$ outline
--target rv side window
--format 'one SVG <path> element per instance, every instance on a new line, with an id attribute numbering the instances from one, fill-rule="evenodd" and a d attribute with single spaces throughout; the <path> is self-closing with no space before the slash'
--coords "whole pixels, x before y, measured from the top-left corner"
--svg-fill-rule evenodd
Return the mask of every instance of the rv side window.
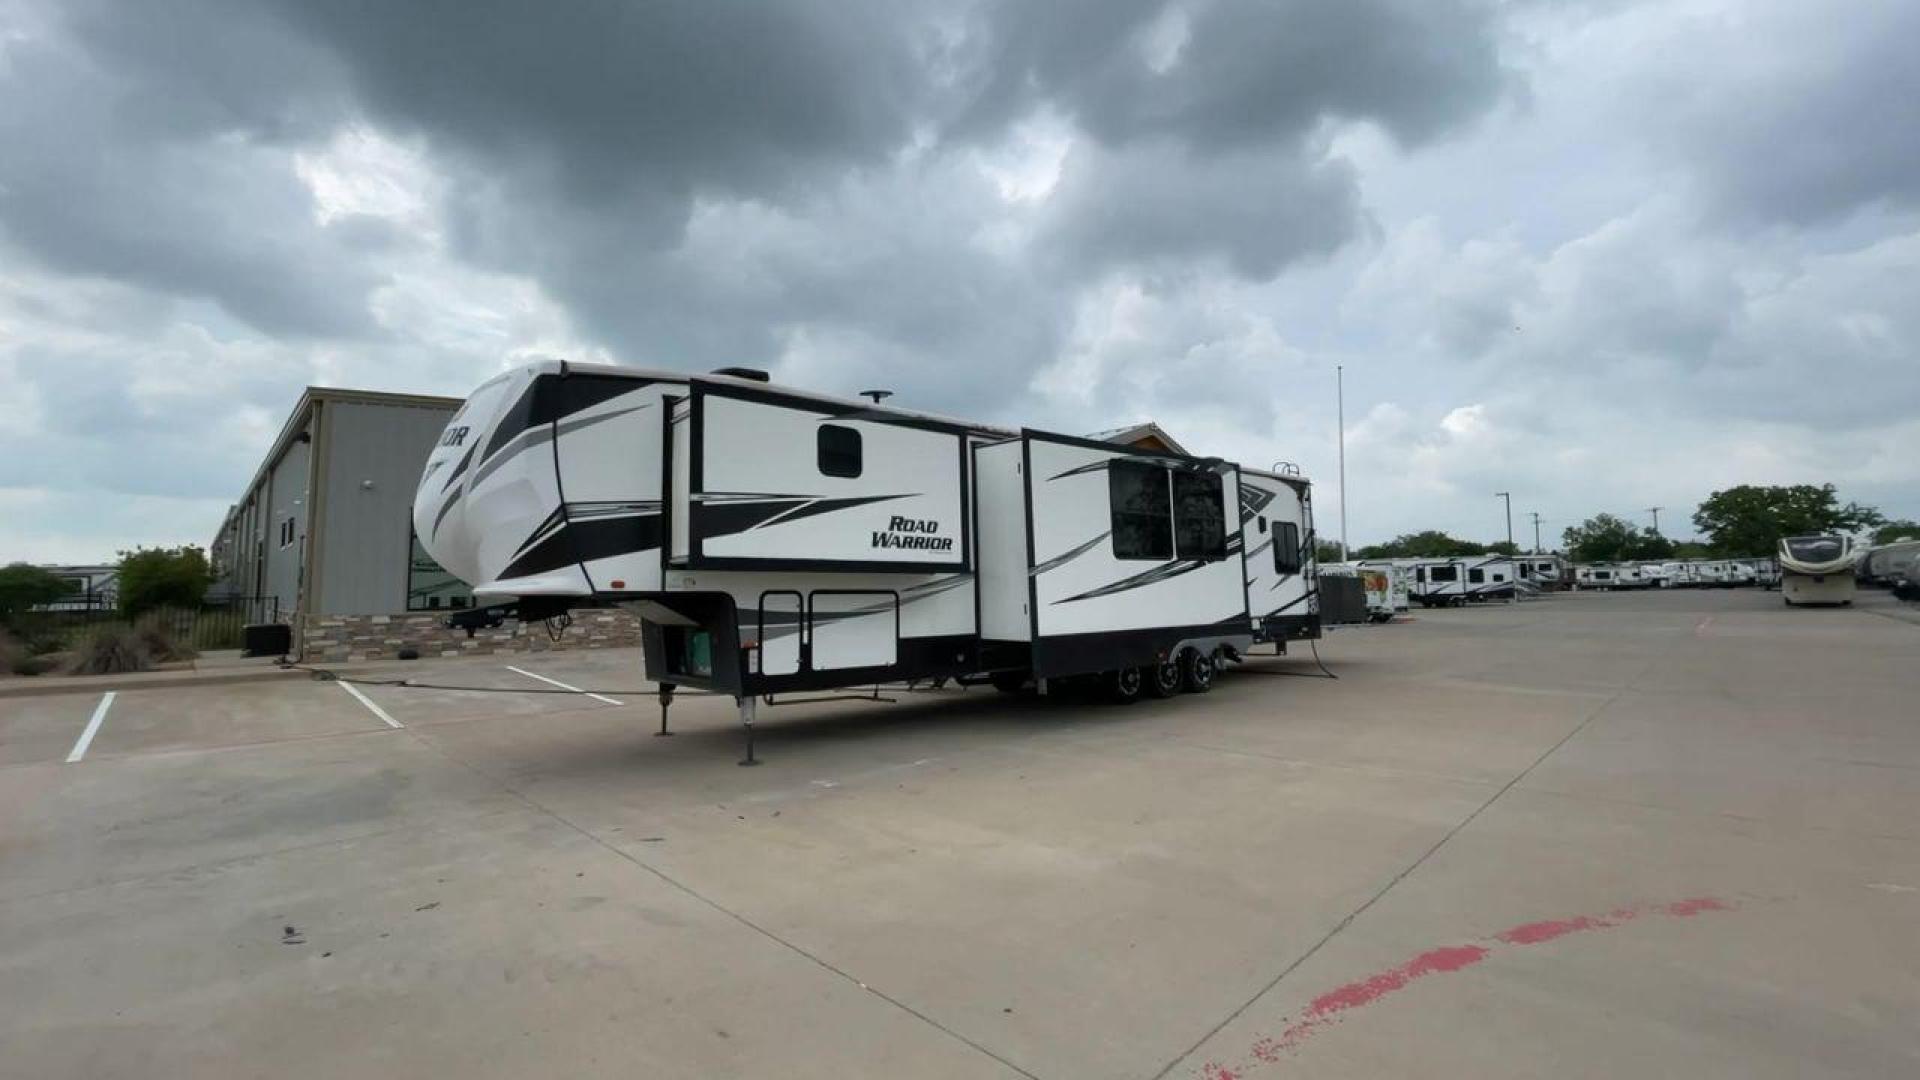
<path id="1" fill-rule="evenodd" d="M 1485 572 L 1480 568 L 1469 568 L 1469 583 L 1477 584 L 1484 583 L 1485 577 Z"/>
<path id="2" fill-rule="evenodd" d="M 853 428 L 822 423 L 817 432 L 817 457 L 819 471 L 824 475 L 843 478 L 858 478 L 862 472 L 862 443 L 860 433 Z"/>
<path id="3" fill-rule="evenodd" d="M 1276 522 L 1273 527 L 1274 531 L 1273 549 L 1275 569 L 1279 574 L 1294 574 L 1302 571 L 1299 528 L 1297 524 L 1289 522 Z"/>
<path id="4" fill-rule="evenodd" d="M 1436 566 L 1428 568 L 1429 572 L 1429 580 L 1435 582 L 1458 582 L 1458 568 L 1450 565 Z"/>
<path id="5" fill-rule="evenodd" d="M 1160 466 L 1116 459 L 1110 463 L 1108 471 L 1113 551 L 1117 559 L 1164 561 L 1173 558 L 1173 525 L 1167 471 Z"/>
<path id="6" fill-rule="evenodd" d="M 1183 559 L 1218 560 L 1226 557 L 1223 486 L 1221 475 L 1213 473 L 1178 471 L 1172 473 L 1174 504 L 1174 526 L 1177 555 Z"/>

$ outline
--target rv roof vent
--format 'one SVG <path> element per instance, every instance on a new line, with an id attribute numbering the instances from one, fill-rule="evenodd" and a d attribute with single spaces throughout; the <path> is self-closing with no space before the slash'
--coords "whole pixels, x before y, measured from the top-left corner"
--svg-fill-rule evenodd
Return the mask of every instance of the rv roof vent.
<path id="1" fill-rule="evenodd" d="M 771 381 L 768 374 L 765 370 L 743 367 L 725 367 L 713 370 L 712 374 L 750 380 L 765 383 Z"/>

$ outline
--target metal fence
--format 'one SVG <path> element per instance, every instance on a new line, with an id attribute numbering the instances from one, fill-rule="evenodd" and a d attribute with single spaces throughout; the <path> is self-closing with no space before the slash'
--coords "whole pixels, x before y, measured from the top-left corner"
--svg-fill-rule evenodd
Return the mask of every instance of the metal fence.
<path id="1" fill-rule="evenodd" d="M 53 606 L 16 615 L 16 629 L 22 636 L 41 641 L 56 639 L 72 644 L 101 627 L 131 627 L 135 622 L 156 621 L 172 639 L 200 651 L 241 648 L 243 627 L 254 624 L 279 622 L 282 616 L 277 596 L 231 597 L 193 609 L 157 608 L 130 619 L 116 607 L 99 604 Z"/>

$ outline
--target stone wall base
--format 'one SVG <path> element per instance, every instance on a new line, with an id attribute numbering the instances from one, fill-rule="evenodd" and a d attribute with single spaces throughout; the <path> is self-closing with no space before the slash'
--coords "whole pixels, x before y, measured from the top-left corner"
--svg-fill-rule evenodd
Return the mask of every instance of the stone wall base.
<path id="1" fill-rule="evenodd" d="M 296 618 L 295 648 L 300 660 L 306 663 L 396 659 L 400 649 L 413 648 L 424 658 L 640 646 L 642 620 L 627 611 L 616 609 L 584 609 L 573 612 L 573 623 L 554 641 L 543 622 L 524 623 L 510 619 L 497 628 L 477 630 L 470 638 L 464 630 L 450 630 L 442 625 L 446 612 L 359 616 L 335 615 L 304 615 Z"/>

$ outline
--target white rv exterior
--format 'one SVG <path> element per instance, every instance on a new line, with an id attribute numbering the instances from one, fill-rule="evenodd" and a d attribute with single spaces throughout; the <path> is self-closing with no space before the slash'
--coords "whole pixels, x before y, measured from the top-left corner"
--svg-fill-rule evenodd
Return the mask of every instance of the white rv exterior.
<path id="1" fill-rule="evenodd" d="M 1783 538 L 1780 542 L 1778 560 L 1781 568 L 1783 601 L 1788 606 L 1830 605 L 1851 605 L 1856 591 L 1856 570 L 1859 556 L 1850 537 L 1842 534 Z"/>
<path id="2" fill-rule="evenodd" d="M 1237 658 L 1255 643 L 1319 636 L 1310 488 L 1304 477 L 1244 470 L 1228 462 L 1027 430 L 1003 429 L 773 387 L 755 373 L 697 376 L 545 360 L 483 383 L 454 417 L 424 471 L 413 514 L 423 546 L 492 608 L 456 617 L 462 624 L 498 617 L 508 604 L 524 619 L 558 614 L 572 606 L 622 604 L 642 616 L 648 675 L 666 687 L 693 685 L 735 695 L 750 725 L 752 700 L 763 694 L 927 677 L 993 674 L 997 683 L 1101 675 L 1131 693 L 1207 688 L 1218 658 Z"/>
<path id="3" fill-rule="evenodd" d="M 1411 568 L 1397 559 L 1360 560 L 1354 564 L 1364 570 L 1376 570 L 1386 574 L 1391 608 L 1394 613 L 1408 612 L 1411 608 Z"/>
<path id="4" fill-rule="evenodd" d="M 1411 598 L 1426 607 L 1457 606 L 1466 602 L 1509 598 L 1516 594 L 1516 571 L 1511 559 L 1504 556 L 1466 556 L 1446 558 L 1395 560 L 1411 574 Z"/>

